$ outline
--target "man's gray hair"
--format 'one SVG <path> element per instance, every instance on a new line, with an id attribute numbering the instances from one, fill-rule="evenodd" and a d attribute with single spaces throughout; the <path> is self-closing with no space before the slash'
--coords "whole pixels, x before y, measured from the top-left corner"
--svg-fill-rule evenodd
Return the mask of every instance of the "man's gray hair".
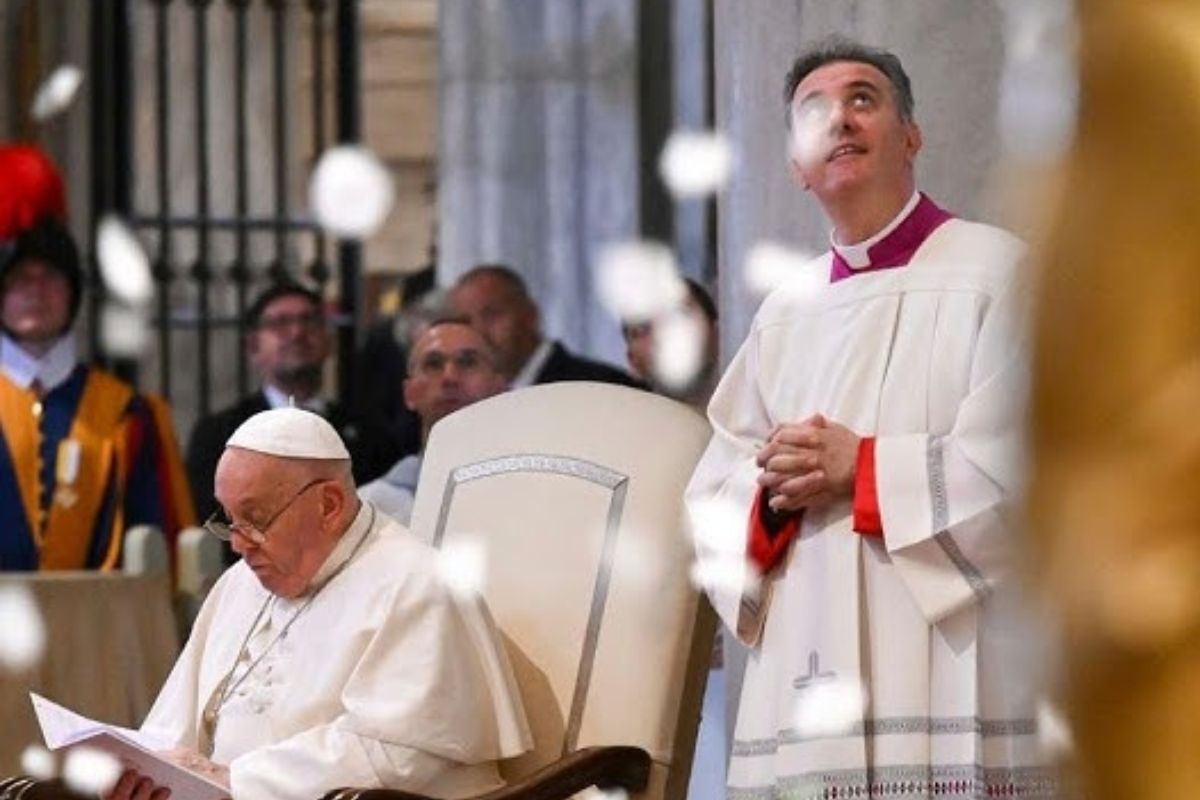
<path id="1" fill-rule="evenodd" d="M 784 91 L 785 116 L 787 127 L 791 128 L 791 105 L 797 87 L 804 78 L 817 69 L 835 62 L 853 62 L 866 64 L 875 68 L 885 75 L 890 83 L 900 116 L 906 122 L 913 122 L 915 103 L 910 80 L 899 58 L 894 54 L 884 49 L 868 46 L 838 35 L 833 35 L 817 41 L 796 58 L 787 74 Z"/>

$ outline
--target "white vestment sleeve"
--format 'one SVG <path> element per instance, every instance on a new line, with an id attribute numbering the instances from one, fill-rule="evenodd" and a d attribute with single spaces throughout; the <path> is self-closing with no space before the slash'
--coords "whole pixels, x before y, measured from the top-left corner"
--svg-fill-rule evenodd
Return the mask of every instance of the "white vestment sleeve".
<path id="1" fill-rule="evenodd" d="M 759 387 L 758 336 L 755 328 L 740 348 L 715 391 L 707 411 L 714 433 L 688 485 L 686 496 L 696 547 L 697 571 L 716 612 L 744 643 L 754 645 L 761 630 L 764 609 L 755 585 L 757 577 L 746 557 L 746 540 L 750 510 L 758 490 L 757 478 L 761 471 L 754 459 L 764 445 L 772 427 Z"/>
<path id="2" fill-rule="evenodd" d="M 1012 566 L 1015 541 L 1007 523 L 1007 508 L 1018 488 L 1027 374 L 1024 328 L 1017 281 L 995 300 L 985 312 L 972 362 L 969 392 L 959 407 L 952 430 L 947 435 L 914 434 L 877 437 L 875 448 L 876 485 L 886 546 L 896 568 L 927 620 L 937 622 L 984 597 Z"/>

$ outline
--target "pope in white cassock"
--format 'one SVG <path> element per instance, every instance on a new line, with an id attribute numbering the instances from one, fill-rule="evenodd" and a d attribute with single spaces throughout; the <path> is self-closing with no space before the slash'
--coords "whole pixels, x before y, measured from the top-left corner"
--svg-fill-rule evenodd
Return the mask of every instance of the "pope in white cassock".
<path id="1" fill-rule="evenodd" d="M 730 800 L 768 798 L 1053 797 L 1057 784 L 1039 756 L 1031 659 L 1013 595 L 1015 534 L 1006 523 L 1020 471 L 1021 414 L 1026 372 L 1018 263 L 1023 245 L 1001 229 L 957 219 L 916 190 L 912 165 L 921 144 L 908 78 L 895 55 L 834 38 L 796 60 L 786 86 L 793 172 L 803 187 L 813 192 L 833 223 L 832 247 L 766 298 L 708 408 L 715 433 L 687 491 L 697 527 L 701 574 L 748 555 L 760 579 L 715 582 L 708 590 L 722 618 L 753 650 L 746 674 L 729 771 Z M 732 546 L 717 521 L 732 510 L 741 519 Z"/>
<path id="2" fill-rule="evenodd" d="M 454 600 L 437 577 L 433 551 L 355 494 L 348 453 L 333 428 L 318 416 L 296 408 L 263 411 L 246 421 L 230 438 L 217 469 L 214 489 L 221 508 L 205 527 L 230 541 L 243 559 L 224 574 L 207 599 L 185 648 L 142 727 L 179 747 L 168 756 L 225 784 L 235 800 L 310 800 L 340 786 L 396 788 L 443 797 L 472 795 L 502 786 L 494 761 L 526 751 L 531 741 L 515 684 L 486 615 L 476 606 Z M 166 792 L 135 772 L 126 772 L 109 796 L 121 800 L 160 799 Z"/>

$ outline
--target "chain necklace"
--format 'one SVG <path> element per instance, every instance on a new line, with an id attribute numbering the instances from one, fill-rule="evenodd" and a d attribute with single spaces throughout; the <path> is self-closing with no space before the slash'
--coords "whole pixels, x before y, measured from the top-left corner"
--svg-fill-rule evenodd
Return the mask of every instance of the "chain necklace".
<path id="1" fill-rule="evenodd" d="M 228 699 L 272 650 L 276 644 L 287 636 L 289 630 L 302 614 L 311 606 L 318 594 L 336 578 L 350 563 L 370 534 L 375 522 L 375 508 L 368 504 L 370 515 L 365 532 L 345 559 L 338 566 L 309 596 L 262 651 L 247 667 L 237 679 L 232 679 L 239 665 L 249 657 L 248 645 L 269 607 L 278 597 L 269 593 L 259 609 L 240 646 L 231 667 L 214 689 L 202 713 L 202 722 L 198 747 L 201 754 L 207 758 L 211 758 L 215 745 L 215 734 L 222 708 Z"/>

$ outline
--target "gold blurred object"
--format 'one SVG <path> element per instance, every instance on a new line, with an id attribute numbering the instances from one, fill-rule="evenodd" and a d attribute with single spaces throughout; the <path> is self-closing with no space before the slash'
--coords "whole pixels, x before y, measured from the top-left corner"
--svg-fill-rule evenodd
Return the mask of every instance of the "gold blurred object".
<path id="1" fill-rule="evenodd" d="M 1061 623 L 1065 693 L 1087 799 L 1200 798 L 1200 3 L 1195 0 L 1079 0 L 1081 104 L 1076 144 L 1063 169 L 1060 200 L 1038 260 L 1040 289 L 1033 401 L 1034 472 L 1030 492 L 1033 568 Z"/>

